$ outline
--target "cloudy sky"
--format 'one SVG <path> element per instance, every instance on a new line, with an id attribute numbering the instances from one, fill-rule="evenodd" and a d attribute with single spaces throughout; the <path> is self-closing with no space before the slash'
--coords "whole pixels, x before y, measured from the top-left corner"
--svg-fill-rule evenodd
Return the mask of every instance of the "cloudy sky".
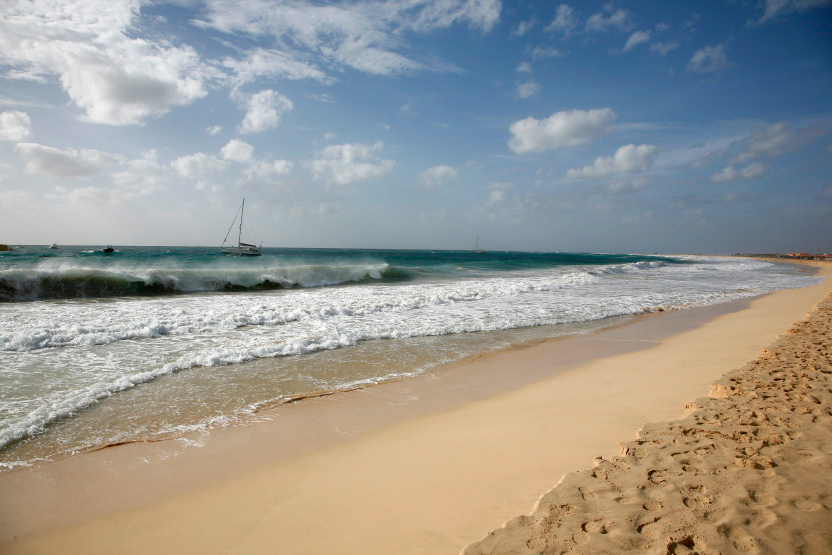
<path id="1" fill-rule="evenodd" d="M 270 247 L 473 248 L 476 235 L 485 249 L 562 251 L 712 253 L 832 250 L 832 0 L 746 0 L 693 2 L 422 0 L 304 2 L 296 0 L 5 0 L 0 7 L 0 242 L 28 244 L 216 245 L 221 242 L 243 197 L 256 236 Z"/>

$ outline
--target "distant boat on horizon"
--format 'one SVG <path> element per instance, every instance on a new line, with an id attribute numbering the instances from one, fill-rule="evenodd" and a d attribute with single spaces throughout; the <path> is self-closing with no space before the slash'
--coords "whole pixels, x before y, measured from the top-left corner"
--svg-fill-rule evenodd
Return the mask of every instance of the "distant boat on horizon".
<path id="1" fill-rule="evenodd" d="M 244 211 L 245 199 L 243 199 L 241 206 L 238 212 L 239 216 L 238 237 L 238 241 L 237 246 L 230 245 L 226 246 L 225 244 L 237 220 L 237 215 L 236 215 L 225 237 L 221 246 L 221 253 L 234 256 L 261 256 L 261 250 L 262 244 L 258 246 L 254 244 L 242 242 L 242 234 Z"/>
<path id="2" fill-rule="evenodd" d="M 484 250 L 480 249 L 479 246 L 479 235 L 477 235 L 474 252 L 478 254 L 480 254 L 484 253 Z"/>
<path id="3" fill-rule="evenodd" d="M 56 244 L 58 243 L 52 243 L 46 248 L 51 249 L 59 249 L 59 246 Z"/>
<path id="4" fill-rule="evenodd" d="M 106 248 L 102 249 L 102 252 L 107 253 L 111 253 L 115 251 L 115 249 L 110 245 L 109 244 Z"/>

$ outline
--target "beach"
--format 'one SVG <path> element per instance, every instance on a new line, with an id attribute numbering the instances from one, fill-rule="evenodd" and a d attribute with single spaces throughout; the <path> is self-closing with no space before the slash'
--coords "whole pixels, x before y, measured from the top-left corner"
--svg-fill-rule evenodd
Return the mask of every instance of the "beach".
<path id="1" fill-rule="evenodd" d="M 820 284 L 704 308 L 646 314 L 627 324 L 585 335 L 552 340 L 467 359 L 441 372 L 264 411 L 256 424 L 217 430 L 205 442 L 197 432 L 178 440 L 119 445 L 0 475 L 0 547 L 8 553 L 85 552 L 242 553 L 460 553 L 542 552 L 560 549 L 555 528 L 599 542 L 568 547 L 577 551 L 673 548 L 678 552 L 700 545 L 694 521 L 673 523 L 673 503 L 641 490 L 636 478 L 614 478 L 626 466 L 639 470 L 656 489 L 692 492 L 678 499 L 698 520 L 707 521 L 707 505 L 730 507 L 741 494 L 732 483 L 698 485 L 690 477 L 713 471 L 710 454 L 695 452 L 684 462 L 669 445 L 684 426 L 651 424 L 689 418 L 712 424 L 714 406 L 699 400 L 710 392 L 735 404 L 744 418 L 762 418 L 747 383 L 722 377 L 761 356 L 777 360 L 784 346 L 804 332 L 784 334 L 832 292 L 829 265 L 820 265 Z M 730 525 L 743 514 L 722 515 L 733 533 L 702 539 L 710 547 L 726 541 L 739 550 L 788 545 L 788 526 L 829 524 L 829 504 L 818 485 L 798 478 L 800 468 L 777 463 L 777 457 L 795 458 L 793 445 L 818 468 L 828 468 L 830 429 L 777 431 L 788 419 L 770 418 L 764 427 L 767 435 L 712 459 L 717 467 L 752 472 L 744 506 L 759 519 L 744 527 Z M 811 325 L 809 344 L 824 346 L 828 365 L 829 328 Z M 790 511 L 781 511 L 776 487 L 795 483 Z M 778 545 L 753 538 L 754 531 L 777 522 Z M 829 549 L 828 536 L 802 536 L 807 551 Z M 524 377 L 500 383 L 480 377 L 506 374 L 506 368 Z M 645 532 L 652 543 L 638 544 L 622 523 Z M 777 468 L 790 468 L 792 482 L 777 482 Z M 784 399 L 798 411 L 808 399 Z M 826 406 L 829 387 L 813 394 Z M 618 461 L 624 441 L 626 465 Z M 715 449 L 699 443 L 690 450 Z M 643 520 L 652 511 L 662 519 Z"/>

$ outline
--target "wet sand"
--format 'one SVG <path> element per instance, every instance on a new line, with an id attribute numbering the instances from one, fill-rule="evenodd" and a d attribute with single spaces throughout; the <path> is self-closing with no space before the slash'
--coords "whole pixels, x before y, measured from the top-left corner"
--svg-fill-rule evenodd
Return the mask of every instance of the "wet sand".
<path id="1" fill-rule="evenodd" d="M 131 552 L 432 553 L 456 553 L 515 515 L 529 513 L 535 500 L 568 473 L 591 467 L 596 456 L 611 461 L 619 452 L 619 442 L 633 438 L 642 424 L 681 418 L 686 403 L 707 393 L 710 383 L 755 357 L 832 290 L 829 279 L 816 287 L 778 292 L 755 300 L 739 310 L 725 314 L 690 311 L 653 315 L 631 324 L 584 337 L 549 342 L 475 359 L 427 378 L 341 395 L 275 411 L 258 424 L 214 433 L 203 447 L 187 447 L 180 441 L 127 445 L 0 475 L 0 545 L 5 553 L 82 552 Z M 521 373 L 523 379 L 498 382 L 487 377 Z"/>

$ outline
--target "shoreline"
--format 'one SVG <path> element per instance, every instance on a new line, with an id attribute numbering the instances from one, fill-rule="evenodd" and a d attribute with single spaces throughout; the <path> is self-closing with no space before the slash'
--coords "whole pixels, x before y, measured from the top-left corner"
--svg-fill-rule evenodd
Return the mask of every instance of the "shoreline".
<path id="1" fill-rule="evenodd" d="M 534 500 L 563 474 L 586 467 L 596 455 L 614 455 L 619 442 L 631 438 L 644 423 L 678 417 L 685 403 L 705 394 L 709 383 L 734 367 L 752 359 L 823 297 L 818 290 L 829 291 L 828 281 L 800 290 L 785 290 L 752 300 L 748 308 L 707 318 L 705 323 L 656 341 L 657 334 L 633 337 L 642 322 L 669 322 L 673 313 L 654 314 L 615 329 L 612 338 L 599 331 L 591 336 L 562 339 L 481 357 L 426 380 L 465 389 L 471 385 L 472 367 L 498 369 L 527 367 L 551 374 L 552 358 L 562 357 L 565 343 L 583 340 L 590 355 L 601 343 L 630 345 L 630 352 L 607 351 L 567 364 L 554 375 L 499 393 L 500 383 L 484 394 L 453 396 L 423 412 L 410 407 L 399 421 L 379 421 L 379 414 L 353 420 L 354 429 L 338 432 L 334 441 L 321 443 L 321 436 L 308 438 L 310 412 L 317 418 L 358 410 L 361 404 L 394 403 L 421 393 L 412 383 L 370 388 L 335 399 L 302 403 L 257 426 L 217 432 L 205 446 L 171 456 L 172 445 L 139 444 L 116 447 L 0 477 L 0 490 L 6 499 L 29 504 L 12 516 L 7 505 L 0 534 L 10 552 L 43 552 L 54 546 L 88 552 L 110 549 L 178 551 L 255 551 L 258 545 L 281 545 L 289 552 L 328 552 L 336 545 L 343 552 L 456 552 L 511 517 L 529 511 Z M 695 376 L 668 376 L 659 368 L 643 374 L 646 360 L 654 364 L 702 364 Z M 45 529 L 22 522 L 56 499 L 53 519 Z M 265 445 L 276 424 L 284 432 L 294 430 L 295 452 L 288 455 L 273 444 L 287 440 L 283 435 Z M 714 349 L 701 353 L 725 333 L 734 333 L 718 362 Z M 107 498 L 133 495 L 148 487 L 163 493 L 126 503 Z M 84 507 L 82 518 L 72 516 L 72 502 L 85 504 L 96 499 L 99 508 Z M 333 421 L 322 418 L 319 433 L 332 436 Z M 164 482 L 190 474 L 198 474 L 165 490 Z M 61 483 L 66 490 L 56 495 L 41 483 Z M 671 381 L 670 385 L 647 387 L 645 379 Z M 576 392 L 583 392 L 590 402 L 576 403 Z M 80 485 L 71 489 L 64 480 L 79 480 Z M 621 384 L 622 367 L 631 375 Z M 820 275 L 829 277 L 828 264 Z M 129 537 L 133 548 L 122 543 Z"/>

